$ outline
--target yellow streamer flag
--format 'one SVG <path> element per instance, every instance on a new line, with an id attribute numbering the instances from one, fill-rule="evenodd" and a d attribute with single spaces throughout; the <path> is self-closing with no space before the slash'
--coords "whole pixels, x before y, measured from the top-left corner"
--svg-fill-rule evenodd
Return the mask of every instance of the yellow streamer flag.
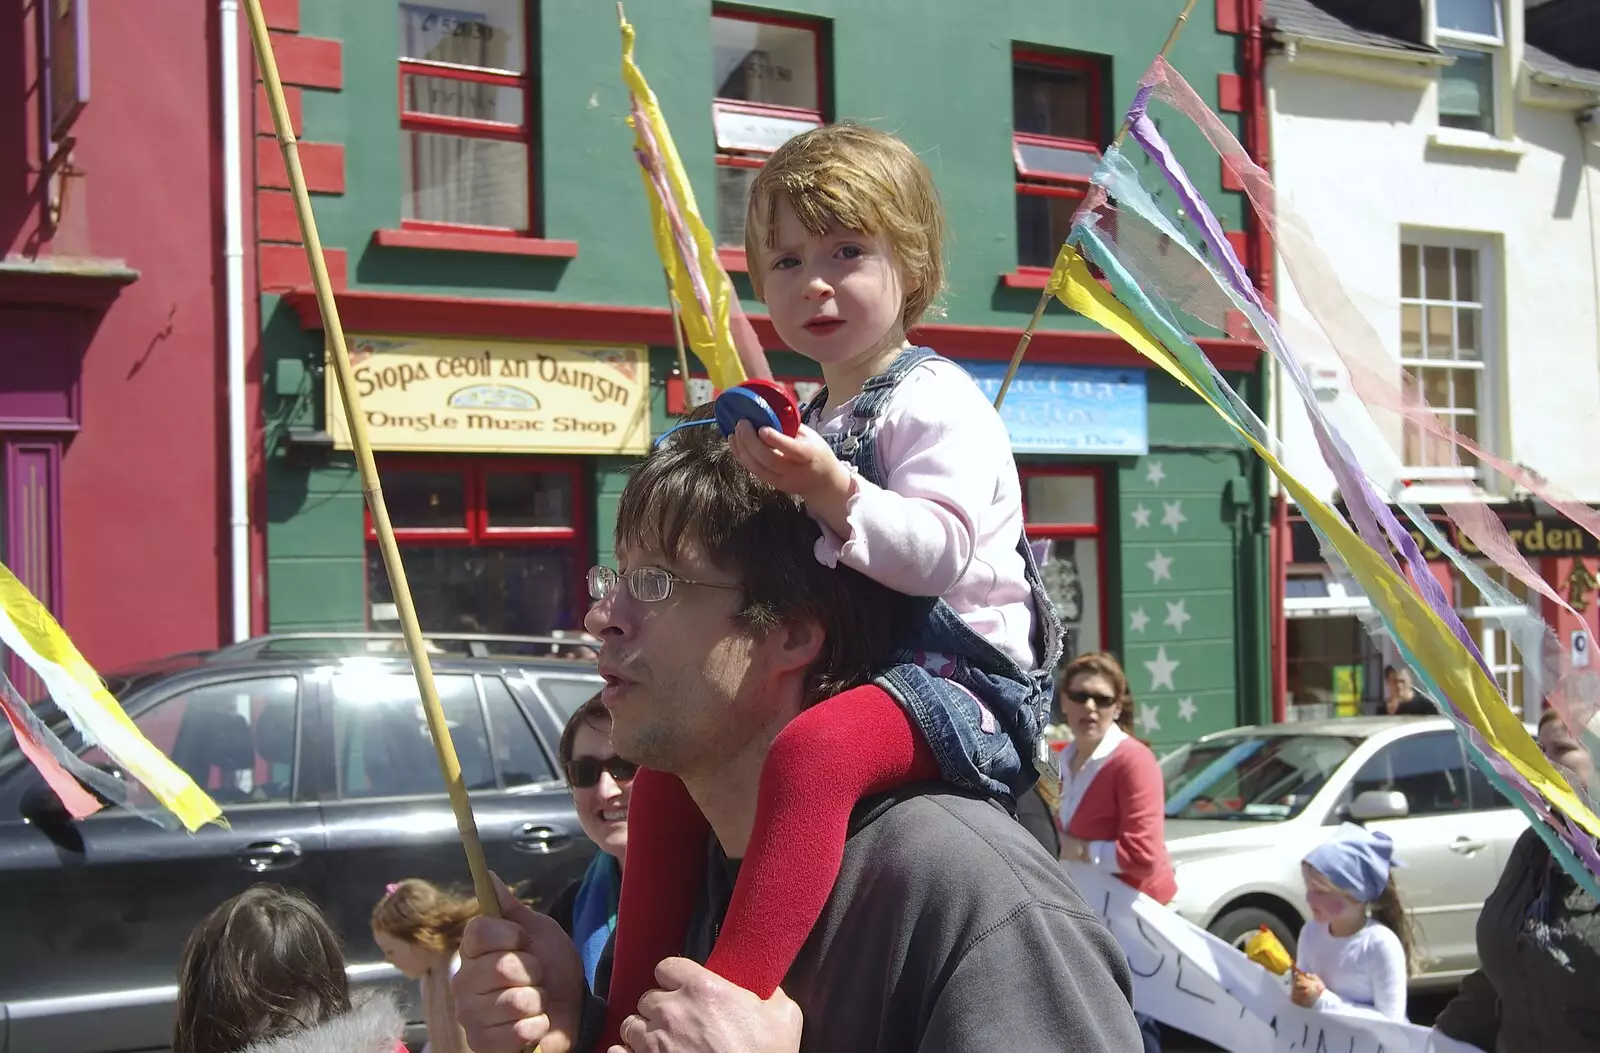
<path id="1" fill-rule="evenodd" d="M 620 21 L 623 45 L 622 73 L 631 95 L 630 123 L 635 131 L 635 146 L 650 207 L 657 252 L 664 268 L 691 348 L 704 365 L 716 390 L 733 388 L 747 378 L 730 330 L 730 306 L 736 294 L 718 258 L 714 239 L 700 217 L 692 189 L 654 93 L 633 60 L 634 28 L 623 17 Z"/>
<path id="2" fill-rule="evenodd" d="M 8 568 L 0 564 L 0 640 L 44 681 L 52 698 L 88 742 L 98 745 L 128 778 L 141 784 L 191 832 L 221 817 L 221 809 L 192 779 L 143 736 L 44 606 Z"/>
<path id="3" fill-rule="evenodd" d="M 1082 257 L 1070 244 L 1063 246 L 1047 286 L 1065 306 L 1117 335 L 1199 397 L 1244 438 L 1280 480 L 1305 515 L 1327 538 L 1402 644 L 1494 751 L 1549 802 L 1593 837 L 1600 838 L 1600 820 L 1557 773 L 1514 713 L 1505 705 L 1495 684 L 1443 621 L 1379 555 L 1355 534 L 1342 517 L 1303 486 L 1249 431 L 1241 426 L 1204 391 L 1127 307 L 1096 281 Z"/>

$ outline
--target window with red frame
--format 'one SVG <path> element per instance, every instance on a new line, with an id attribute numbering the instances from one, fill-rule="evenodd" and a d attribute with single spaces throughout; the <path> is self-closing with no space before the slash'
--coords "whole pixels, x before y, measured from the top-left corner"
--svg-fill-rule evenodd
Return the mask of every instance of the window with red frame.
<path id="1" fill-rule="evenodd" d="M 818 25 L 801 21 L 740 13 L 718 12 L 712 16 L 714 120 L 717 154 L 716 207 L 716 243 L 742 250 L 750 185 L 767 157 L 783 142 L 823 123 L 823 85 L 822 32 Z"/>
<path id="2" fill-rule="evenodd" d="M 586 603 L 581 587 L 588 556 L 588 541 L 582 519 L 580 472 L 577 462 L 547 462 L 528 468 L 525 459 L 478 458 L 470 461 L 420 458 L 385 461 L 382 473 L 385 499 L 423 630 L 436 633 L 540 634 L 579 626 Z M 398 615 L 369 514 L 366 526 L 368 621 L 372 629 L 398 629 Z"/>
<path id="3" fill-rule="evenodd" d="M 471 0 L 471 9 L 407 3 L 399 4 L 399 81 L 402 163 L 402 216 L 404 226 L 412 229 L 517 234 L 531 232 L 534 223 L 530 151 L 532 106 L 526 0 Z"/>
<path id="4" fill-rule="evenodd" d="M 1040 576 L 1064 624 L 1066 657 L 1104 649 L 1105 577 L 1103 565 L 1105 550 L 1102 480 L 1096 470 L 1021 466 L 1025 531 L 1040 558 Z"/>
<path id="5" fill-rule="evenodd" d="M 1019 50 L 1014 53 L 1013 78 L 1014 121 L 1013 152 L 1016 175 L 1018 250 L 1020 267 L 1049 268 L 1067 236 L 1073 215 L 1086 196 L 1092 174 L 1101 159 L 1103 125 L 1101 100 L 1103 68 L 1095 59 Z"/>

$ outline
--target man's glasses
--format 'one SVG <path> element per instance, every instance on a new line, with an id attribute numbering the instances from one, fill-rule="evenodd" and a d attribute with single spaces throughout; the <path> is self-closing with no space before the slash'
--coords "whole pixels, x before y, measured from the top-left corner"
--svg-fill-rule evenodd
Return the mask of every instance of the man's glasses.
<path id="1" fill-rule="evenodd" d="M 636 776 L 639 765 L 614 755 L 608 758 L 584 757 L 573 758 L 566 766 L 566 774 L 569 785 L 574 788 L 587 789 L 594 787 L 599 783 L 602 771 L 609 774 L 618 784 L 629 782 Z"/>
<path id="2" fill-rule="evenodd" d="M 1098 708 L 1104 709 L 1109 708 L 1120 700 L 1116 697 L 1083 690 L 1068 690 L 1063 693 L 1065 698 L 1074 703 L 1087 706 L 1092 703 Z"/>
<path id="3" fill-rule="evenodd" d="M 587 573 L 587 588 L 591 600 L 600 601 L 612 595 L 620 582 L 625 582 L 630 595 L 637 601 L 651 603 L 664 601 L 670 596 L 674 585 L 690 585 L 726 589 L 741 589 L 740 585 L 692 580 L 680 577 L 662 568 L 650 566 L 637 567 L 623 574 L 609 567 L 594 566 Z"/>

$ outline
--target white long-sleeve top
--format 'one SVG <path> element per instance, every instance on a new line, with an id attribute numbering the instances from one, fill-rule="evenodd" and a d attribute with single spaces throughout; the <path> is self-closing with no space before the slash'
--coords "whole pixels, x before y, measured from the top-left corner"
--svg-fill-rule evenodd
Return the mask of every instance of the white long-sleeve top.
<path id="1" fill-rule="evenodd" d="M 988 400 L 966 372 L 953 362 L 932 358 L 914 367 L 897 387 L 879 418 L 877 460 L 886 486 L 878 487 L 854 473 L 854 491 L 847 504 L 848 534 L 841 536 L 824 525 L 814 553 L 825 566 L 844 564 L 905 595 L 943 597 L 971 628 L 1029 670 L 1037 666 L 1030 641 L 1035 611 L 1018 546 L 1024 528 L 1021 489 L 1006 427 Z M 848 432 L 855 399 L 825 408 L 815 430 L 826 438 Z"/>
<path id="2" fill-rule="evenodd" d="M 1305 925 L 1300 933 L 1296 965 L 1302 971 L 1316 975 L 1327 988 L 1317 1002 L 1318 1009 L 1345 1006 L 1369 1009 L 1384 1017 L 1398 1021 L 1406 1021 L 1407 971 L 1404 949 L 1396 934 L 1380 922 L 1369 919 L 1363 928 L 1350 937 L 1334 937 L 1325 924 L 1313 921 Z"/>

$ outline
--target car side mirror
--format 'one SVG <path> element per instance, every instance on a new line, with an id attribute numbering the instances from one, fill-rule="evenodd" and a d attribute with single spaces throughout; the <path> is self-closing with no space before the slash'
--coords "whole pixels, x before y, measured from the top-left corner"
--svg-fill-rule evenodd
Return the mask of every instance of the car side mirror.
<path id="1" fill-rule="evenodd" d="M 57 827 L 71 822 L 71 816 L 65 805 L 57 795 L 41 778 L 24 791 L 19 802 L 19 811 L 24 819 L 40 827 Z"/>
<path id="2" fill-rule="evenodd" d="M 1379 820 L 1403 818 L 1409 815 L 1409 803 L 1404 793 L 1396 790 L 1369 790 L 1361 793 L 1354 798 L 1349 807 L 1349 818 L 1356 822 L 1366 822 Z"/>

